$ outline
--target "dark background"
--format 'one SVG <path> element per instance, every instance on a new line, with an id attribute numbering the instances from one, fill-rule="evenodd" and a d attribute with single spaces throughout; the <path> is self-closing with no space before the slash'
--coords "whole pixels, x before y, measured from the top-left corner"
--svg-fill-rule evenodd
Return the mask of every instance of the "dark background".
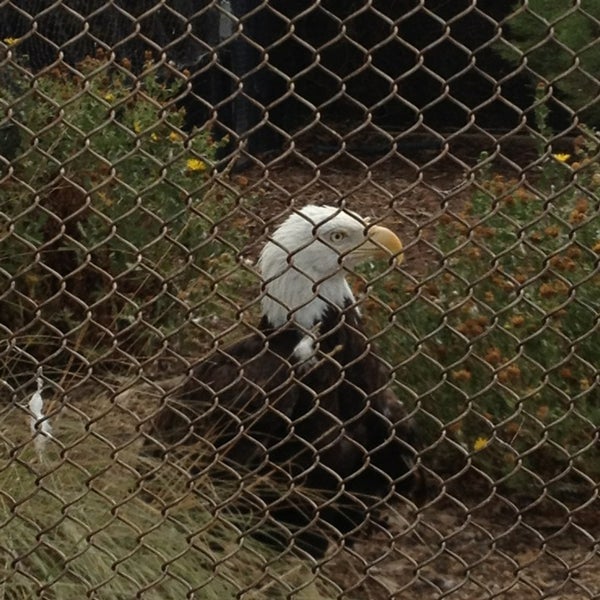
<path id="1" fill-rule="evenodd" d="M 229 8 L 243 23 L 243 35 L 237 35 L 236 25 L 217 6 L 227 7 L 226 3 L 173 0 L 157 6 L 154 0 L 117 0 L 109 5 L 102 0 L 64 0 L 59 6 L 48 0 L 0 2 L 0 33 L 2 38 L 21 37 L 18 51 L 28 55 L 33 72 L 56 62 L 60 50 L 66 62 L 74 64 L 101 46 L 131 60 L 133 72 L 140 72 L 147 50 L 159 57 L 162 50 L 179 70 L 188 69 L 194 89 L 185 101 L 190 125 L 201 125 L 216 115 L 222 133 L 229 133 L 233 146 L 247 138 L 246 150 L 256 154 L 282 149 L 289 133 L 311 124 L 316 111 L 341 136 L 370 114 L 373 123 L 396 139 L 422 125 L 443 133 L 474 127 L 486 131 L 506 131 L 515 128 L 532 103 L 533 81 L 524 70 L 502 60 L 493 49 L 499 23 L 512 11 L 512 2 L 455 0 L 375 0 L 370 8 L 363 0 L 324 0 L 316 7 L 311 0 L 273 0 L 267 3 L 256 0 L 230 0 Z"/>

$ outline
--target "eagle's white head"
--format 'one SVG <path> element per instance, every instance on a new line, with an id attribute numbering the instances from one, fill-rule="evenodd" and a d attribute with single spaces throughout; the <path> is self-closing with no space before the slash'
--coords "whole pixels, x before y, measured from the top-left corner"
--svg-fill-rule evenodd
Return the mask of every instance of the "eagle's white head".
<path id="1" fill-rule="evenodd" d="M 336 207 L 308 205 L 290 216 L 275 231 L 263 249 L 259 261 L 259 266 L 264 284 L 264 295 L 262 301 L 263 314 L 271 327 L 279 327 L 291 321 L 308 330 L 321 320 L 327 308 L 333 306 L 341 310 L 354 301 L 353 295 L 345 278 L 345 272 L 365 260 L 379 256 L 395 257 L 398 261 L 402 260 L 402 244 L 397 236 L 387 228 L 370 224 L 356 213 Z"/>

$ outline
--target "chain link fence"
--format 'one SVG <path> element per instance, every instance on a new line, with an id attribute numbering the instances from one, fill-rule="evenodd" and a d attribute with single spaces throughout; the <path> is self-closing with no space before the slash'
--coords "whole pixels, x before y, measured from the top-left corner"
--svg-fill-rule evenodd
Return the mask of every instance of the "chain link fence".
<path id="1" fill-rule="evenodd" d="M 598 508 L 600 168 L 598 160 L 600 6 L 597 1 L 375 0 L 330 1 L 188 0 L 0 0 L 0 443 L 0 587 L 2 598 L 343 598 L 364 599 L 445 598 L 600 598 Z"/>

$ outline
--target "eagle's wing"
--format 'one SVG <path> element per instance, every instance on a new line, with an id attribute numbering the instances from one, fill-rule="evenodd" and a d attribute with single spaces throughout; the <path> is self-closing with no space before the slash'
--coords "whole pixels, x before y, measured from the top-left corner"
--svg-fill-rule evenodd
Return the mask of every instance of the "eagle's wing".
<path id="1" fill-rule="evenodd" d="M 417 457 L 419 448 L 416 427 L 413 417 L 408 414 L 403 404 L 391 388 L 387 388 L 373 401 L 374 409 L 389 422 L 391 435 L 373 454 L 372 458 L 374 467 L 387 473 L 393 483 L 396 490 L 406 496 L 418 499 L 424 491 L 423 475 L 418 462 Z"/>
<path id="2" fill-rule="evenodd" d="M 253 335 L 214 352 L 195 367 L 182 392 L 170 398 L 154 420 L 150 435 L 158 441 L 164 452 L 175 452 L 181 449 L 181 454 L 189 456 L 190 446 L 197 446 L 196 458 L 211 461 L 217 459 L 254 468 L 264 461 L 269 450 L 289 435 L 299 392 L 294 384 L 294 369 L 288 357 L 272 349 L 260 335 Z"/>
<path id="3" fill-rule="evenodd" d="M 342 486 L 348 491 L 363 496 L 386 497 L 394 490 L 403 493 L 411 493 L 417 483 L 415 440 L 414 424 L 401 402 L 389 386 L 391 373 L 374 352 L 367 350 L 358 362 L 349 364 L 342 370 L 334 365 L 322 363 L 306 381 L 314 392 L 318 392 L 319 401 L 306 412 L 297 428 L 304 438 L 310 437 L 320 466 L 313 470 L 310 477 L 311 486 L 329 489 Z M 297 407 L 304 407 L 310 405 L 301 395 Z"/>

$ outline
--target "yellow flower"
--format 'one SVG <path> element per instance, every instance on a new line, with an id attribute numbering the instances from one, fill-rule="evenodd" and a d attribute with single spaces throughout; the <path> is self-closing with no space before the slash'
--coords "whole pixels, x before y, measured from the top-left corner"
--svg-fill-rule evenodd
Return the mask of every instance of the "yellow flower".
<path id="1" fill-rule="evenodd" d="M 178 133 L 174 131 L 172 131 L 169 135 L 168 137 L 171 142 L 176 143 L 182 141 L 182 136 Z"/>
<path id="2" fill-rule="evenodd" d="M 487 447 L 488 443 L 487 439 L 483 437 L 479 437 L 474 441 L 473 446 L 474 451 L 480 451 Z"/>
<path id="3" fill-rule="evenodd" d="M 104 99 L 109 102 L 113 102 L 115 98 L 113 94 L 110 92 L 108 92 L 108 93 L 104 95 Z"/>
<path id="4" fill-rule="evenodd" d="M 135 121 L 133 125 L 133 130 L 134 128 L 135 133 L 140 133 L 142 129 L 142 126 L 140 122 L 139 121 Z"/>
<path id="5" fill-rule="evenodd" d="M 108 206 L 112 206 L 112 201 L 104 191 L 98 193 L 98 196 L 103 203 Z"/>
<path id="6" fill-rule="evenodd" d="M 206 164 L 201 160 L 194 158 L 192 158 L 187 160 L 186 165 L 187 165 L 187 169 L 191 171 L 204 171 L 206 168 Z"/>
<path id="7" fill-rule="evenodd" d="M 25 275 L 25 279 L 27 283 L 30 287 L 34 287 L 40 280 L 39 276 L 38 275 L 34 273 L 29 272 Z"/>
<path id="8" fill-rule="evenodd" d="M 154 132 L 153 132 L 150 137 L 151 137 L 151 140 L 155 142 L 159 140 L 159 136 Z"/>
<path id="9" fill-rule="evenodd" d="M 3 39 L 4 44 L 5 44 L 8 46 L 12 46 L 18 43 L 20 39 L 21 38 L 19 38 L 8 37 Z"/>
<path id="10" fill-rule="evenodd" d="M 552 155 L 554 159 L 562 163 L 564 163 L 568 161 L 571 157 L 571 155 L 566 153 L 557 153 Z"/>

